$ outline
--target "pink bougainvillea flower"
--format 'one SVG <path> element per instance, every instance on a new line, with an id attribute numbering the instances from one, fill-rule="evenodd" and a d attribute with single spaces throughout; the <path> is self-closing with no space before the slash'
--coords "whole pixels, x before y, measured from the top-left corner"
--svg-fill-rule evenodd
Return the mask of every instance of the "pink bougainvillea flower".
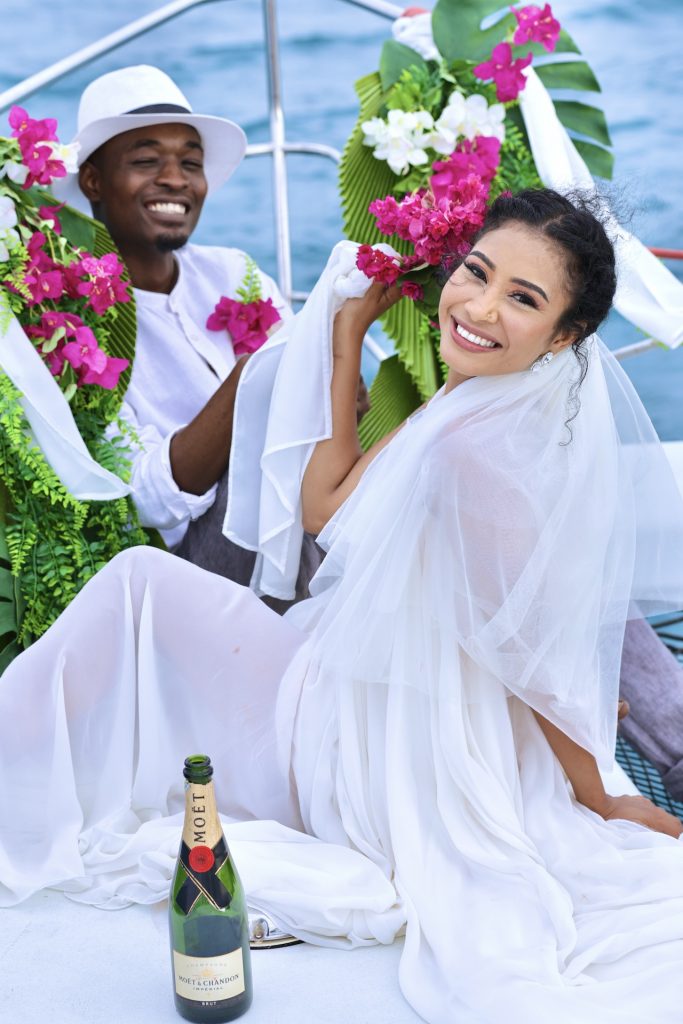
<path id="1" fill-rule="evenodd" d="M 39 325 L 31 325 L 26 328 L 26 332 L 33 337 L 51 338 L 54 333 L 59 327 L 63 327 L 67 336 L 75 336 L 75 330 L 83 325 L 81 318 L 76 314 L 53 310 L 49 310 L 42 313 Z"/>
<path id="2" fill-rule="evenodd" d="M 57 377 L 61 376 L 64 367 L 65 359 L 63 353 L 63 348 L 58 346 L 50 352 L 46 353 L 41 351 L 42 356 L 53 376 Z"/>
<path id="3" fill-rule="evenodd" d="M 28 305 L 35 305 L 47 300 L 57 300 L 63 295 L 63 278 L 60 270 L 55 270 L 43 272 L 36 269 L 24 276 L 24 282 L 32 295 Z"/>
<path id="4" fill-rule="evenodd" d="M 29 260 L 27 267 L 29 270 L 36 268 L 42 271 L 53 270 L 56 265 L 49 255 L 44 251 L 43 247 L 46 242 L 46 237 L 41 231 L 35 231 L 26 244 Z"/>
<path id="5" fill-rule="evenodd" d="M 84 325 L 76 328 L 74 333 L 75 337 L 73 341 L 66 342 L 62 349 L 62 354 L 75 370 L 84 368 L 84 374 L 88 369 L 100 374 L 105 369 L 107 362 L 107 355 L 99 346 L 93 331 L 88 327 Z"/>
<path id="6" fill-rule="evenodd" d="M 19 138 L 31 132 L 35 141 L 58 141 L 56 133 L 57 125 L 56 119 L 50 118 L 40 120 L 31 118 L 25 109 L 15 105 L 11 108 L 8 119 L 9 123 L 13 130 L 12 137 Z"/>
<path id="7" fill-rule="evenodd" d="M 31 119 L 25 109 L 16 105 L 11 108 L 8 119 L 9 124 L 12 129 L 12 137 L 17 137 L 28 129 Z"/>
<path id="8" fill-rule="evenodd" d="M 93 384 L 108 390 L 113 390 L 118 384 L 120 375 L 129 365 L 129 360 L 121 358 L 106 356 L 106 363 L 103 371 L 97 371 L 89 367 L 79 380 L 79 385 Z"/>
<path id="9" fill-rule="evenodd" d="M 70 298 L 75 299 L 81 298 L 80 287 L 83 282 L 79 272 L 79 261 L 77 260 L 62 267 L 65 294 Z"/>
<path id="10" fill-rule="evenodd" d="M 369 278 L 390 285 L 396 281 L 401 271 L 400 266 L 395 259 L 378 249 L 367 244 L 359 246 L 355 265 Z"/>
<path id="11" fill-rule="evenodd" d="M 270 299 L 265 300 L 259 299 L 248 303 L 222 296 L 206 323 L 207 328 L 214 331 L 226 330 L 231 337 L 234 351 L 237 356 L 254 352 L 267 341 L 269 329 L 282 318 Z"/>
<path id="12" fill-rule="evenodd" d="M 57 121 L 51 118 L 39 120 L 31 118 L 24 108 L 16 106 L 10 110 L 9 123 L 13 130 L 11 135 L 17 139 L 22 155 L 22 162 L 29 172 L 22 188 L 27 189 L 34 184 L 48 185 L 57 177 L 63 177 L 67 172 L 63 161 L 55 158 L 53 144 L 59 143 L 56 133 Z"/>
<path id="13" fill-rule="evenodd" d="M 421 285 L 416 282 L 406 280 L 401 283 L 400 287 L 401 295 L 414 301 L 423 299 L 424 291 Z"/>
<path id="14" fill-rule="evenodd" d="M 233 317 L 231 323 L 230 332 L 233 342 L 233 347 L 236 355 L 254 352 L 264 344 L 267 339 L 269 329 L 280 320 L 280 315 L 273 305 L 272 299 L 259 300 L 249 303 L 238 303 L 237 308 L 233 309 Z"/>
<path id="15" fill-rule="evenodd" d="M 87 297 L 86 305 L 90 306 L 98 316 L 117 303 L 130 301 L 130 296 L 125 283 L 121 279 L 124 267 L 113 253 L 108 253 L 99 259 L 89 254 L 68 268 L 67 276 L 68 286 L 73 289 L 76 276 L 81 279 L 75 285 L 75 290 L 79 296 Z"/>
<path id="16" fill-rule="evenodd" d="M 60 299 L 64 291 L 63 277 L 61 269 L 44 251 L 42 247 L 46 240 L 44 235 L 40 232 L 34 232 L 27 244 L 29 259 L 24 277 L 24 282 L 30 293 L 29 305 L 36 305 L 48 300 Z"/>
<path id="17" fill-rule="evenodd" d="M 76 314 L 50 310 L 43 313 L 39 324 L 27 327 L 26 332 L 30 337 L 46 341 L 53 338 L 55 331 L 60 327 L 64 329 L 65 335 L 50 352 L 44 352 L 42 343 L 37 348 L 54 376 L 60 376 L 65 362 L 69 362 L 79 373 L 77 383 L 79 387 L 88 384 L 92 384 L 111 390 L 117 386 L 120 375 L 129 365 L 128 360 L 108 356 L 100 347 L 93 332 Z"/>
<path id="18" fill-rule="evenodd" d="M 532 61 L 532 55 L 528 54 L 525 58 L 512 59 L 512 49 L 509 43 L 503 42 L 494 47 L 490 60 L 482 63 L 473 68 L 474 75 L 483 80 L 494 80 L 496 87 L 496 93 L 499 101 L 506 102 L 516 99 L 525 86 L 526 80 L 523 71 Z"/>
<path id="19" fill-rule="evenodd" d="M 28 169 L 29 173 L 22 187 L 26 190 L 35 184 L 48 185 L 56 178 L 65 176 L 67 172 L 65 164 L 60 160 L 55 158 L 51 144 L 36 139 L 32 131 L 28 131 L 18 139 L 22 155 L 22 162 Z"/>
<path id="20" fill-rule="evenodd" d="M 477 174 L 470 173 L 463 175 L 459 169 L 456 177 L 449 176 L 447 184 L 437 197 L 434 192 L 424 189 L 407 197 L 399 204 L 391 197 L 371 202 L 369 209 L 376 217 L 379 230 L 388 235 L 395 234 L 413 244 L 414 258 L 419 262 L 437 266 L 447 254 L 460 254 L 468 248 L 470 240 L 483 223 L 489 187 Z"/>
<path id="21" fill-rule="evenodd" d="M 61 297 L 64 291 L 63 275 L 61 269 L 42 248 L 46 241 L 45 235 L 41 232 L 34 232 L 26 246 L 29 258 L 23 283 L 28 287 L 31 297 L 28 301 L 29 306 L 38 304 L 48 299 L 57 299 Z"/>
<path id="22" fill-rule="evenodd" d="M 209 316 L 206 322 L 206 327 L 211 331 L 229 330 L 229 323 L 232 317 L 233 306 L 239 301 L 222 296 L 212 312 Z"/>
<path id="23" fill-rule="evenodd" d="M 52 230 L 55 234 L 61 234 L 62 229 L 60 221 L 56 215 L 66 204 L 62 203 L 54 206 L 48 205 L 40 206 L 38 212 L 40 218 L 49 223 Z"/>
<path id="24" fill-rule="evenodd" d="M 401 266 L 401 273 L 404 274 L 417 267 L 423 262 L 415 255 L 406 255 L 402 257 Z"/>
<path id="25" fill-rule="evenodd" d="M 75 314 L 49 310 L 42 313 L 39 324 L 28 325 L 25 329 L 26 333 L 30 338 L 40 339 L 38 350 L 53 375 L 60 376 L 65 360 L 63 352 L 64 346 L 68 339 L 76 336 L 76 331 L 84 326 L 82 320 Z M 60 328 L 64 328 L 65 336 L 49 351 L 44 351 L 44 345 L 47 341 L 52 339 L 54 334 Z"/>
<path id="26" fill-rule="evenodd" d="M 50 352 L 45 352 L 43 342 L 37 344 L 37 350 L 47 365 L 52 375 L 56 377 L 60 376 L 64 365 L 63 346 L 58 344 Z M 32 338 L 42 338 L 51 337 L 53 332 L 51 332 L 47 335 L 43 334 L 39 328 L 35 326 L 29 326 L 25 328 L 25 333 Z"/>
<path id="27" fill-rule="evenodd" d="M 555 49 L 561 29 L 560 23 L 554 18 L 551 6 L 547 4 L 541 9 L 534 5 L 529 5 L 520 9 L 510 8 L 518 21 L 518 26 L 513 37 L 513 43 L 518 46 L 528 42 L 539 42 L 549 53 Z"/>
<path id="28" fill-rule="evenodd" d="M 497 171 L 500 158 L 500 141 L 494 137 L 477 137 L 471 141 L 465 139 L 460 141 L 455 150 L 447 160 L 435 162 L 432 166 L 434 173 L 430 180 L 430 186 L 437 201 L 443 198 L 450 198 L 450 191 L 462 180 L 472 174 L 478 175 L 487 190 Z"/>

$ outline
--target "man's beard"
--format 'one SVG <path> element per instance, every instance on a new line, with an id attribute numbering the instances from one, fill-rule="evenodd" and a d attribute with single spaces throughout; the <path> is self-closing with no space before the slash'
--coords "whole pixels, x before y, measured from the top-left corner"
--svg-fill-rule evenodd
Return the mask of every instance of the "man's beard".
<path id="1" fill-rule="evenodd" d="M 167 253 L 179 249 L 187 243 L 189 235 L 167 234 L 160 234 L 155 239 L 155 246 L 160 253 Z"/>

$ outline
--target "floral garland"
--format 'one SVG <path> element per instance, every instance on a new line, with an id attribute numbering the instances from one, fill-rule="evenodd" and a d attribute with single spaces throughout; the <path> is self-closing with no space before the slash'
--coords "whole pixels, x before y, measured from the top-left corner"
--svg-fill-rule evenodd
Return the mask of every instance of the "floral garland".
<path id="1" fill-rule="evenodd" d="M 236 356 L 253 353 L 263 345 L 267 339 L 270 329 L 282 319 L 271 299 L 263 300 L 259 273 L 257 265 L 251 257 L 246 256 L 246 267 L 245 274 L 240 286 L 236 291 L 237 300 L 222 295 L 214 310 L 207 320 L 206 326 L 209 330 L 218 331 L 226 330 L 232 342 L 234 352 Z"/>
<path id="2" fill-rule="evenodd" d="M 511 7 L 500 13 L 500 0 L 440 0 L 432 13 L 412 8 L 394 23 L 393 38 L 384 44 L 379 71 L 360 80 L 356 86 L 361 103 L 360 117 L 344 151 L 339 173 L 346 235 L 361 243 L 356 264 L 367 276 L 388 283 L 399 281 L 403 295 L 414 301 L 395 305 L 384 317 L 384 328 L 395 344 L 396 355 L 383 362 L 371 390 L 372 409 L 361 425 L 362 442 L 368 445 L 437 390 L 446 373 L 438 353 L 438 330 L 433 323 L 440 289 L 434 269 L 467 253 L 471 240 L 483 223 L 488 205 L 503 192 L 541 185 L 517 99 L 526 84 L 525 69 L 534 61 L 537 74 L 549 89 L 600 90 L 590 68 L 581 60 L 555 60 L 555 54 L 579 53 L 577 46 L 555 18 L 550 5 Z M 602 110 L 578 100 L 553 100 L 558 114 L 593 173 L 608 177 L 611 173 L 610 139 Z M 398 260 L 375 246 L 386 239 L 399 254 Z M 498 21 L 482 30 L 482 19 L 497 12 Z"/>
<path id="3" fill-rule="evenodd" d="M 75 168 L 73 148 L 59 144 L 54 119 L 35 120 L 16 106 L 9 115 L 12 138 L 0 138 L 0 328 L 4 329 L 14 315 L 64 393 L 80 433 L 92 457 L 110 471 L 127 480 L 132 433 L 116 416 L 127 385 L 134 348 L 135 318 L 131 290 L 111 240 L 101 225 L 59 204 L 42 188 Z M 4 373 L 0 379 L 0 671 L 23 648 L 43 633 L 92 575 L 123 548 L 147 542 L 129 498 L 98 502 L 77 500 L 65 488 L 34 441 L 21 404 L 21 394 Z M 113 421 L 117 429 L 105 432 Z"/>

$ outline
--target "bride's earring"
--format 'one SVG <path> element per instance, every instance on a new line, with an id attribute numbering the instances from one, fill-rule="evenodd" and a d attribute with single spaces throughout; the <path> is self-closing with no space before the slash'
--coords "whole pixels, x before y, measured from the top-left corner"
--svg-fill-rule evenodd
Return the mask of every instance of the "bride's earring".
<path id="1" fill-rule="evenodd" d="M 530 372 L 535 373 L 540 371 L 544 367 L 550 363 L 553 358 L 553 352 L 547 352 L 533 363 L 530 368 Z"/>

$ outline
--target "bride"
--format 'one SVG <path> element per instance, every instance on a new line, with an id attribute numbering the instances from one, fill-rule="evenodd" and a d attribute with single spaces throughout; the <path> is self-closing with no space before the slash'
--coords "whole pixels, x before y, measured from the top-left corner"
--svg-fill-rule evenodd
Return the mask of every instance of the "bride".
<path id="1" fill-rule="evenodd" d="M 183 800 L 177 781 L 183 757 L 199 748 L 212 756 L 221 810 L 252 843 L 249 857 L 261 857 L 262 903 L 297 934 L 319 943 L 384 941 L 406 928 L 399 980 L 408 1001 L 428 1022 L 599 1024 L 680 1021 L 680 969 L 683 962 L 683 851 L 680 822 L 644 799 L 604 788 L 613 761 L 620 655 L 626 618 L 683 605 L 683 505 L 653 429 L 626 377 L 594 334 L 610 308 L 615 286 L 614 253 L 603 227 L 587 208 L 547 189 L 498 198 L 472 250 L 445 283 L 438 311 L 447 385 L 400 429 L 363 455 L 357 440 L 355 406 L 362 339 L 369 324 L 398 296 L 374 283 L 361 298 L 347 300 L 333 323 L 332 438 L 317 444 L 306 471 L 302 495 L 305 527 L 318 532 L 327 555 L 312 585 L 313 597 L 278 618 L 248 591 L 160 552 L 141 548 L 118 557 L 95 577 L 42 639 L 10 665 L 0 684 L 1 813 L 0 902 L 9 906 L 45 886 L 57 886 L 86 901 L 111 907 L 163 898 L 172 862 L 167 840 Z"/>

